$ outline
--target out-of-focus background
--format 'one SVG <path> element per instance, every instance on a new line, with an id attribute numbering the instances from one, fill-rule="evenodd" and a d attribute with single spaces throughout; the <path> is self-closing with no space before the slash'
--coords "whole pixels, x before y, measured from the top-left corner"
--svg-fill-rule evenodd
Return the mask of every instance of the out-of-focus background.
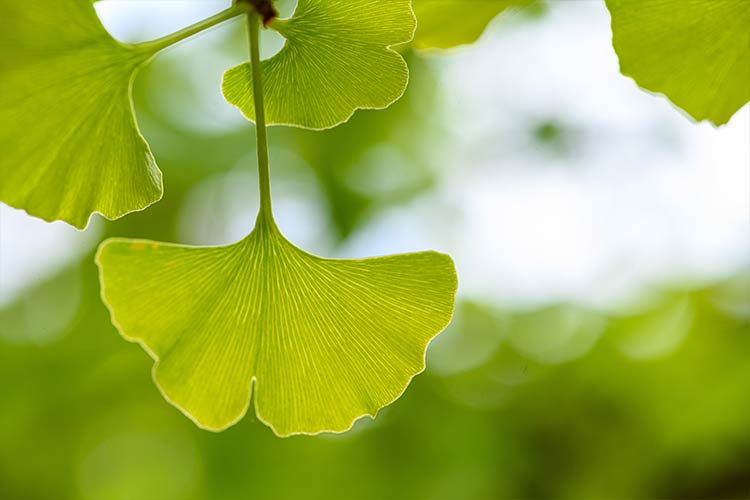
<path id="1" fill-rule="evenodd" d="M 139 77 L 134 90 L 139 122 L 164 172 L 165 199 L 149 209 L 112 223 L 96 218 L 84 233 L 60 223 L 48 224 L 0 205 L 0 499 L 156 500 L 262 498 L 441 499 L 558 498 L 750 498 L 750 115 L 746 106 L 723 128 L 694 123 L 662 97 L 650 95 L 619 74 L 605 5 L 597 1 L 553 1 L 502 14 L 476 44 L 445 52 L 417 53 L 404 48 L 412 73 L 406 97 L 385 111 L 358 112 L 348 124 L 322 133 L 274 127 L 270 133 L 274 203 L 279 225 L 290 239 L 308 251 L 327 256 L 357 257 L 433 248 L 454 255 L 461 283 L 454 323 L 429 346 L 427 371 L 415 379 L 404 396 L 373 420 L 361 419 L 349 434 L 279 439 L 252 414 L 220 435 L 201 430 L 165 401 L 150 380 L 151 360 L 138 346 L 121 340 L 100 300 L 93 253 L 100 240 L 115 235 L 194 244 L 224 244 L 243 237 L 252 227 L 257 206 L 253 129 L 220 95 L 221 72 L 248 58 L 241 22 L 231 22 L 161 54 Z M 141 41 L 168 33 L 225 8 L 230 1 L 106 1 L 96 5 L 105 26 L 121 41 Z M 263 40 L 266 57 L 279 48 L 282 40 L 268 32 Z"/>

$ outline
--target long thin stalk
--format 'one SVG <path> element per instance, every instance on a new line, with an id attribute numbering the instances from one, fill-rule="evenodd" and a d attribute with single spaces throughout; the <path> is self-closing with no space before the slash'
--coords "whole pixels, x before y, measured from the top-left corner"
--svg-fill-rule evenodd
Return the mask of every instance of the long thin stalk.
<path id="1" fill-rule="evenodd" d="M 265 114 L 264 110 L 263 87 L 259 43 L 259 28 L 261 21 L 259 15 L 254 12 L 250 12 L 247 17 L 252 73 L 254 103 L 255 107 L 258 172 L 260 195 L 260 211 L 259 216 L 264 218 L 273 224 L 270 182 L 268 147 Z"/>
<path id="2" fill-rule="evenodd" d="M 242 3 L 237 3 L 231 7 L 214 15 L 176 32 L 155 40 L 134 45 L 137 49 L 154 54 L 168 47 L 208 29 L 248 11 L 249 5 Z"/>

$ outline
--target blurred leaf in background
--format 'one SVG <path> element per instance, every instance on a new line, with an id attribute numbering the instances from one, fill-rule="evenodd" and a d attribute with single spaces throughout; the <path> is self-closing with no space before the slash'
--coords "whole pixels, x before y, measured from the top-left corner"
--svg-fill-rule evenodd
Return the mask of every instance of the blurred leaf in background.
<path id="1" fill-rule="evenodd" d="M 80 308 L 61 330 L 57 324 L 47 327 L 54 340 L 41 345 L 34 338 L 19 342 L 16 324 L 4 321 L 0 330 L 0 375 L 5 382 L 3 411 L 0 418 L 0 483 L 4 498 L 233 498 L 251 493 L 266 498 L 457 498 L 599 498 L 603 497 L 692 498 L 742 498 L 748 490 L 747 461 L 750 451 L 748 380 L 750 376 L 750 318 L 737 304 L 748 304 L 750 296 L 732 280 L 709 287 L 665 295 L 644 314 L 629 316 L 586 315 L 574 307 L 516 313 L 495 311 L 467 303 L 460 307 L 460 319 L 430 350 L 427 374 L 416 379 L 412 390 L 374 422 L 360 422 L 349 435 L 281 440 L 251 417 L 221 435 L 202 432 L 164 401 L 149 380 L 149 362 L 135 345 L 122 344 L 99 301 L 95 270 L 88 256 L 83 267 L 76 266 L 30 293 L 39 293 L 72 274 L 82 281 Z M 574 340 L 563 362 L 534 349 L 535 339 L 522 340 L 510 325 L 519 324 L 538 339 L 558 330 L 554 319 L 564 318 L 566 339 L 584 338 L 586 351 Z M 631 347 L 654 322 L 667 322 L 682 329 L 670 352 L 647 358 Z M 446 365 L 443 347 L 460 336 L 483 348 L 455 353 L 462 365 Z M 22 300 L 4 309 L 3 318 L 23 314 L 28 305 Z M 50 317 L 60 313 L 64 304 L 49 303 L 35 314 Z M 297 481 L 284 480 L 293 469 Z"/>
<path id="2" fill-rule="evenodd" d="M 708 120 L 717 125 L 725 124 L 750 98 L 750 3 L 743 0 L 723 0 L 701 1 L 664 0 L 656 2 L 648 0 L 606 0 L 612 16 L 613 44 L 619 56 L 621 71 L 649 91 L 662 93 L 696 120 Z"/>
<path id="3" fill-rule="evenodd" d="M 497 16 L 507 9 L 531 4 L 533 0 L 494 0 L 490 1 L 474 0 L 413 0 L 413 8 L 418 20 L 418 28 L 412 43 L 416 49 L 447 49 L 475 42 L 481 35 L 489 23 Z"/>

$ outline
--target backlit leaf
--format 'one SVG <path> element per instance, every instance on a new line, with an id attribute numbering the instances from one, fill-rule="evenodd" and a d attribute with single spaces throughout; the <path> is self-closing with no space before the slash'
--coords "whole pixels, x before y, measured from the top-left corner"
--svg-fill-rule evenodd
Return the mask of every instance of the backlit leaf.
<path id="1" fill-rule="evenodd" d="M 139 342 L 156 360 L 152 377 L 166 398 L 203 428 L 220 431 L 242 418 L 249 407 L 252 385 L 256 415 L 279 435 L 347 430 L 359 416 L 374 414 L 401 395 L 413 376 L 423 370 L 426 344 L 449 323 L 453 311 L 457 280 L 452 260 L 444 254 L 426 252 L 357 260 L 329 260 L 309 255 L 290 244 L 273 225 L 260 219 L 257 229 L 240 242 L 225 247 L 192 247 L 146 241 L 115 239 L 103 243 L 97 256 L 104 299 L 121 334 L 128 340 Z"/>
<path id="2" fill-rule="evenodd" d="M 150 57 L 149 53 L 125 46 L 112 39 L 100 23 L 90 0 L 19 2 L 15 0 L 0 0 L 0 160 L 0 201 L 48 221 L 63 220 L 78 228 L 85 227 L 92 213 L 98 212 L 110 219 L 144 208 L 160 199 L 162 191 L 161 176 L 148 146 L 138 130 L 131 104 L 131 83 L 138 68 Z"/>
<path id="3" fill-rule="evenodd" d="M 413 8 L 418 20 L 418 27 L 413 40 L 414 47 L 418 49 L 446 49 L 461 45 L 473 43 L 480 37 L 489 23 L 497 16 L 510 7 L 528 4 L 529 0 L 413 0 Z"/>
<path id="4" fill-rule="evenodd" d="M 622 74 L 632 77 L 643 89 L 663 94 L 697 120 L 708 120 L 718 125 L 728 122 L 732 115 L 750 100 L 750 3 L 746 0 L 606 0 L 612 19 L 613 43 L 620 60 Z"/>
<path id="5" fill-rule="evenodd" d="M 389 47 L 411 40 L 416 25 L 409 0 L 299 0 L 296 11 L 289 20 L 274 20 L 269 25 L 287 39 L 285 45 L 279 53 L 261 64 L 264 77 L 265 113 L 269 125 L 288 125 L 314 129 L 330 128 L 348 120 L 357 109 L 383 109 L 402 96 L 408 81 L 408 69 L 403 58 Z M 250 63 L 245 63 L 228 71 L 224 76 L 223 91 L 227 100 L 239 108 L 248 119 L 254 120 L 255 114 Z"/>

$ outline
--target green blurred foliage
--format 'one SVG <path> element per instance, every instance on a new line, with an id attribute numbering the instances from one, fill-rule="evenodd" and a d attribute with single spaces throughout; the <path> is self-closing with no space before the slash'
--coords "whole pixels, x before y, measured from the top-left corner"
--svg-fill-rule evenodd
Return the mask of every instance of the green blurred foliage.
<path id="1" fill-rule="evenodd" d="M 151 361 L 137 345 L 122 343 L 100 301 L 95 269 L 89 258 L 27 294 L 31 298 L 75 274 L 82 284 L 80 307 L 61 332 L 55 324 L 28 326 L 28 333 L 7 317 L 26 313 L 25 299 L 4 311 L 0 339 L 0 376 L 3 380 L 4 410 L 0 417 L 0 490 L 3 498 L 45 499 L 312 498 L 744 498 L 750 486 L 747 466 L 750 455 L 750 393 L 746 390 L 750 379 L 750 318 L 732 305 L 749 302 L 748 293 L 729 282 L 702 289 L 663 294 L 649 311 L 627 316 L 610 316 L 569 305 L 518 313 L 464 301 L 455 324 L 430 347 L 427 373 L 418 377 L 405 395 L 374 421 L 360 421 L 350 434 L 280 439 L 252 416 L 220 435 L 200 430 L 162 398 L 150 380 Z M 679 340 L 666 350 L 653 350 L 654 340 L 648 333 L 657 324 L 680 328 Z M 34 314 L 49 317 L 57 313 L 54 303 Z M 674 332 L 655 329 L 653 333 L 673 338 Z M 51 340 L 41 343 L 35 340 L 45 333 Z"/>
<path id="2" fill-rule="evenodd" d="M 121 341 L 101 300 L 93 254 L 29 289 L 0 312 L 0 376 L 3 398 L 0 416 L 0 499 L 61 500 L 292 498 L 419 499 L 580 498 L 748 498 L 750 494 L 750 275 L 741 275 L 713 285 L 660 291 L 647 308 L 625 314 L 591 310 L 576 304 L 557 304 L 539 310 L 513 311 L 492 303 L 464 297 L 452 326 L 429 347 L 427 372 L 417 377 L 402 398 L 382 411 L 376 422 L 364 418 L 347 434 L 279 439 L 252 415 L 221 434 L 202 431 L 163 399 L 150 378 L 152 360 L 138 346 Z M 384 112 L 359 112 L 347 125 L 322 133 L 276 128 L 271 131 L 272 159 L 291 149 L 306 161 L 327 201 L 330 233 L 341 242 L 382 210 L 410 200 L 431 188 L 440 174 L 430 163 L 430 145 L 442 139 L 438 97 L 430 60 L 408 55 L 413 79 L 404 99 Z M 248 152 L 254 148 L 251 128 L 204 133 L 179 125 L 166 106 L 154 106 L 176 87 L 185 103 L 192 97 L 166 62 L 159 62 L 137 82 L 136 97 L 139 119 L 165 174 L 165 198 L 150 209 L 104 225 L 102 237 L 121 236 L 178 241 L 177 223 L 190 190 L 213 176 L 227 173 L 239 164 L 254 168 Z M 555 142 L 563 132 L 555 124 L 538 129 L 540 143 Z M 400 158 L 381 170 L 367 164 L 380 158 Z M 274 185 L 293 181 L 272 166 Z"/>

